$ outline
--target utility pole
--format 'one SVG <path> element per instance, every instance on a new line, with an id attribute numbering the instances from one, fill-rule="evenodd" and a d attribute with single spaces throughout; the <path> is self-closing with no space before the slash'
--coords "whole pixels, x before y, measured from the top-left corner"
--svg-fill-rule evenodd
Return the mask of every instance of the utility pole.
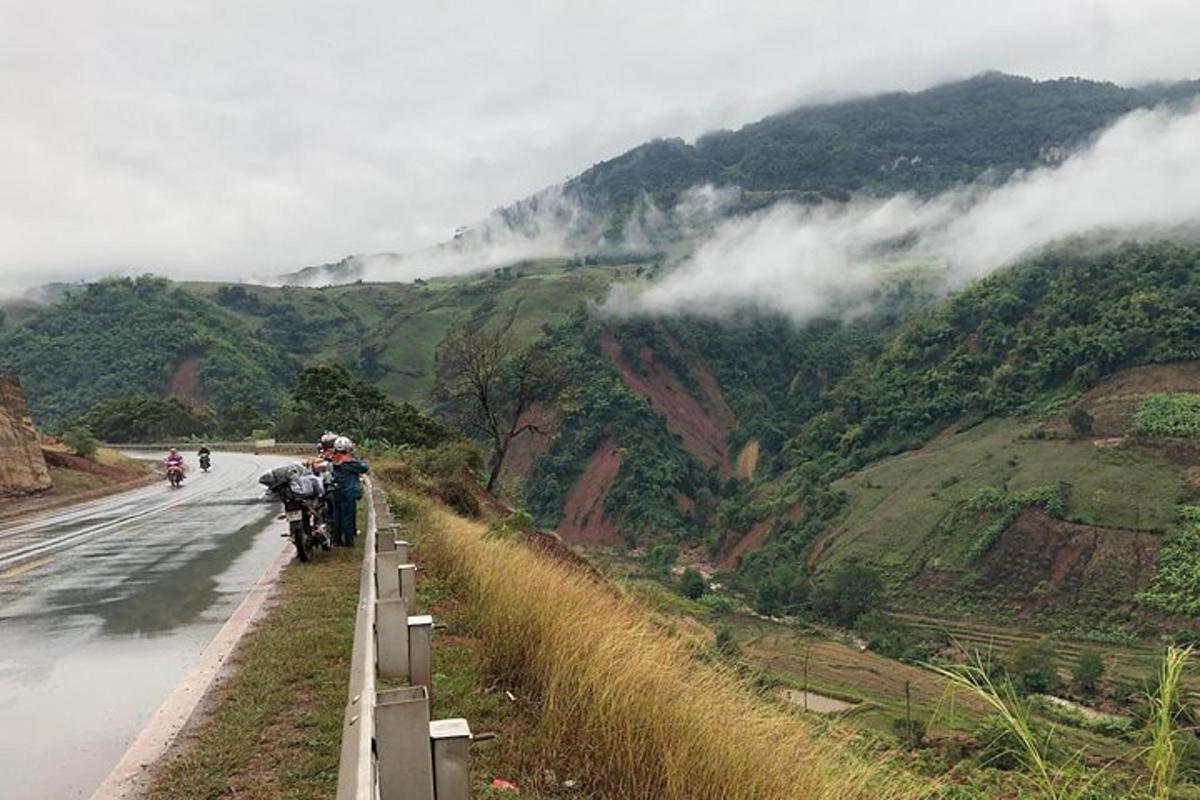
<path id="1" fill-rule="evenodd" d="M 805 651 L 805 655 L 803 665 L 803 688 L 804 704 L 803 709 L 806 714 L 808 711 L 809 688 L 808 679 L 808 674 L 809 662 L 812 646 L 810 641 L 806 646 Z"/>

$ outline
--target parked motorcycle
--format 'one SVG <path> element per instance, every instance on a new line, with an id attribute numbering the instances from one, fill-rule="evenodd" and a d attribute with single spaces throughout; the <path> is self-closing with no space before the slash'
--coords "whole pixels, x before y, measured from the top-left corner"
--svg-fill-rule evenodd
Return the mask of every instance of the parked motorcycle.
<path id="1" fill-rule="evenodd" d="M 320 478 L 304 473 L 301 467 L 295 465 L 277 469 L 262 476 L 259 481 L 282 502 L 289 528 L 289 537 L 295 546 L 298 559 L 303 562 L 308 562 L 317 548 L 328 551 L 332 548 L 331 519 L 326 512 L 323 487 Z"/>

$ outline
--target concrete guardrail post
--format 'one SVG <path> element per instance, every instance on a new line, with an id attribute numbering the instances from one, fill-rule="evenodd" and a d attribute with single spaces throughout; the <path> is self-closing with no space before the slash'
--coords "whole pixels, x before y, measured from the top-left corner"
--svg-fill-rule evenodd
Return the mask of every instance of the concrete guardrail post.
<path id="1" fill-rule="evenodd" d="M 434 800 L 432 753 L 429 736 L 430 729 L 428 692 L 424 686 L 378 692 L 376 699 L 376 750 L 378 758 L 379 800 Z"/>
<path id="2" fill-rule="evenodd" d="M 400 560 L 400 553 L 391 550 L 379 552 L 376 557 L 376 583 L 379 600 L 397 599 L 401 598 L 401 592 L 399 570 L 400 563 L 407 563 L 407 558 Z"/>
<path id="3" fill-rule="evenodd" d="M 429 727 L 433 761 L 435 794 L 436 800 L 470 800 L 470 788 L 469 750 L 472 736 L 467 720 L 463 719 L 432 720 Z"/>
<path id="4" fill-rule="evenodd" d="M 410 545 L 408 541 L 401 539 L 396 539 L 394 542 L 394 549 L 397 554 L 398 563 L 409 563 L 410 561 L 409 549 Z"/>
<path id="5" fill-rule="evenodd" d="M 409 612 L 415 611 L 417 607 L 416 576 L 416 565 L 409 563 L 401 563 L 398 567 L 399 574 L 400 596 L 408 605 Z"/>
<path id="6" fill-rule="evenodd" d="M 393 550 L 395 541 L 398 534 L 398 527 L 394 523 L 381 526 L 378 532 L 378 536 L 376 540 L 377 552 L 381 553 Z"/>
<path id="7" fill-rule="evenodd" d="M 407 617 L 408 639 L 409 651 L 408 655 L 409 681 L 411 685 L 428 687 L 429 694 L 432 695 L 432 653 L 431 638 L 433 622 L 432 616 L 421 615 Z"/>
<path id="8" fill-rule="evenodd" d="M 378 656 L 377 668 L 380 677 L 390 679 L 407 679 L 410 673 L 408 607 L 403 599 L 395 598 L 388 600 L 379 600 L 376 605 L 375 631 Z"/>

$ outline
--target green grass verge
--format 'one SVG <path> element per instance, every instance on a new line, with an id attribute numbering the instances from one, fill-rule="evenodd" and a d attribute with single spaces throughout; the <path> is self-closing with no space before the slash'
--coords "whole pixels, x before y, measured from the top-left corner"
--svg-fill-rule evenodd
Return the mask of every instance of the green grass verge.
<path id="1" fill-rule="evenodd" d="M 342 724 L 346 701 L 363 551 L 360 546 L 353 550 L 336 549 L 319 555 L 312 564 L 291 563 L 281 575 L 270 611 L 240 642 L 232 660 L 234 673 L 216 689 L 210 716 L 201 723 L 180 757 L 164 765 L 149 789 L 148 798 L 202 800 L 235 797 L 251 800 L 285 798 L 303 800 L 335 796 Z"/>

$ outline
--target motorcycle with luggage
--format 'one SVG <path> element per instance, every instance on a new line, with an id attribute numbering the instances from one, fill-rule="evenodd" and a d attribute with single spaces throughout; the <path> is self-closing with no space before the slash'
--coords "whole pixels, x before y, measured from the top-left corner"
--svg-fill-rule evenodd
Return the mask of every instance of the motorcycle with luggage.
<path id="1" fill-rule="evenodd" d="M 332 548 L 331 519 L 326 512 L 324 484 L 320 478 L 307 472 L 300 465 L 288 465 L 264 474 L 258 481 L 282 502 L 289 529 L 288 534 L 296 549 L 298 559 L 303 562 L 310 561 L 317 548 L 328 551 Z"/>

